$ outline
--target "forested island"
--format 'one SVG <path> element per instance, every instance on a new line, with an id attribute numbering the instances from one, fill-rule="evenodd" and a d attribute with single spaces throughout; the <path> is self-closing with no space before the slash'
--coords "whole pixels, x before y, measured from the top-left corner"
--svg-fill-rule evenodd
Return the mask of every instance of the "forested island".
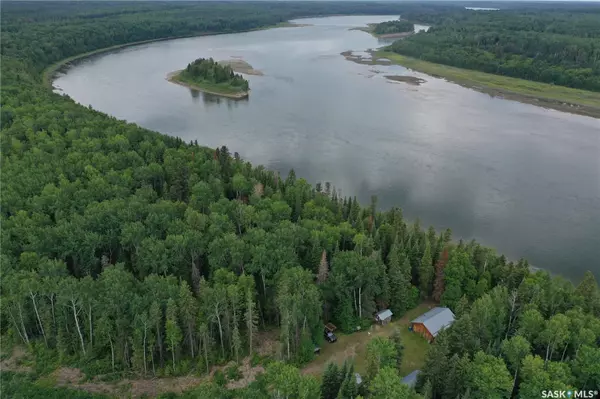
<path id="1" fill-rule="evenodd" d="M 399 34 L 414 33 L 414 23 L 404 20 L 396 20 L 394 21 L 389 21 L 376 24 L 373 27 L 373 33 L 379 36 L 394 37 L 391 35 Z"/>
<path id="2" fill-rule="evenodd" d="M 539 398 L 542 390 L 595 389 L 600 385 L 600 292 L 592 272 L 576 284 L 542 270 L 532 272 L 526 260 L 511 261 L 474 241 L 454 240 L 450 230 L 439 231 L 405 219 L 400 208 L 380 210 L 376 196 L 364 207 L 353 197 L 342 197 L 330 183 L 312 185 L 291 171 L 286 177 L 247 162 L 224 146 L 212 149 L 153 132 L 80 105 L 43 85 L 43 70 L 68 57 L 114 45 L 177 36 L 250 30 L 306 15 L 434 13 L 437 5 L 370 3 L 122 3 L 2 3 L 1 199 L 2 245 L 0 257 L 2 359 L 0 374 L 3 396 L 26 398 L 180 397 L 205 399 L 222 398 L 386 399 L 427 398 Z M 405 322 L 436 303 L 451 308 L 457 317 L 455 323 L 429 343 L 409 331 Z M 323 346 L 323 353 L 356 338 L 364 351 L 347 357 L 345 363 L 315 366 L 315 346 Z M 367 335 L 375 311 L 388 308 L 395 313 L 392 323 Z M 324 344 L 323 323 L 337 324 L 340 343 Z M 401 377 L 418 368 L 422 371 L 414 389 L 402 383 Z"/>
<path id="3" fill-rule="evenodd" d="M 242 75 L 236 74 L 230 65 L 218 63 L 211 58 L 199 58 L 191 63 L 183 70 L 169 74 L 168 80 L 188 87 L 209 93 L 236 99 L 248 97 L 249 93 L 249 83 Z"/>

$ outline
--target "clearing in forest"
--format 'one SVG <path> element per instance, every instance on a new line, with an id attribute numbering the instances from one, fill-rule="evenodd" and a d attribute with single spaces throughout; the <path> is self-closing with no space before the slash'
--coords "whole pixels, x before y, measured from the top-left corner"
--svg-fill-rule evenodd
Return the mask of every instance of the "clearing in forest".
<path id="1" fill-rule="evenodd" d="M 354 359 L 355 371 L 362 375 L 366 374 L 366 347 L 368 342 L 376 336 L 390 337 L 396 328 L 400 331 L 404 345 L 403 360 L 400 375 L 404 376 L 417 369 L 421 368 L 424 362 L 429 343 L 423 337 L 408 330 L 410 321 L 436 305 L 431 302 L 424 302 L 410 310 L 399 319 L 394 320 L 385 326 L 373 325 L 368 329 L 348 335 L 336 332 L 338 339 L 335 343 L 323 343 L 320 354 L 301 371 L 305 374 L 321 375 L 328 363 L 334 362 L 340 365 L 346 360 Z"/>

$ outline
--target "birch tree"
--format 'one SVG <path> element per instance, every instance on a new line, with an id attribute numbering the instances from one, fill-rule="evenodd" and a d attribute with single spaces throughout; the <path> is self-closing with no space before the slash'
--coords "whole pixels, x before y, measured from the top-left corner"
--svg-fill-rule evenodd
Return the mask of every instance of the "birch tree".
<path id="1" fill-rule="evenodd" d="M 167 303 L 166 315 L 165 320 L 165 326 L 166 338 L 168 345 L 170 351 L 172 356 L 172 361 L 173 371 L 177 370 L 176 369 L 175 361 L 176 357 L 176 352 L 178 351 L 182 338 L 182 334 L 177 319 L 177 307 L 176 303 L 173 299 L 169 299 Z"/>

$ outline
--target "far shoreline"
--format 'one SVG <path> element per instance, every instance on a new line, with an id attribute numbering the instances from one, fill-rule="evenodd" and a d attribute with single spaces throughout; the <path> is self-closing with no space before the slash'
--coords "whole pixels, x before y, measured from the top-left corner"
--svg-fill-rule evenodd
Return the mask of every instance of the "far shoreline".
<path id="1" fill-rule="evenodd" d="M 600 93 L 510 77 L 454 67 L 425 61 L 391 52 L 382 48 L 375 50 L 367 50 L 371 57 L 364 60 L 352 55 L 352 51 L 345 51 L 340 54 L 347 60 L 364 65 L 400 65 L 412 70 L 437 78 L 441 78 L 464 87 L 495 97 L 533 105 L 562 112 L 580 115 L 600 119 Z"/>
<path id="2" fill-rule="evenodd" d="M 178 70 L 167 74 L 166 80 L 170 82 L 185 87 L 202 92 L 210 94 L 228 98 L 236 100 L 244 99 L 249 97 L 250 90 L 246 91 L 242 91 L 235 93 L 230 93 L 208 89 L 198 84 L 195 84 L 183 81 L 177 79 L 182 70 Z"/>
<path id="3" fill-rule="evenodd" d="M 378 24 L 370 23 L 365 27 L 355 27 L 348 30 L 356 30 L 368 33 L 377 38 L 384 39 L 401 39 L 412 35 L 416 33 L 415 31 L 399 32 L 383 34 L 378 34 L 374 32 L 374 27 Z"/>
<path id="4" fill-rule="evenodd" d="M 273 25 L 258 27 L 251 29 L 228 32 L 201 32 L 194 34 L 164 37 L 139 41 L 123 43 L 78 54 L 60 60 L 49 66 L 42 71 L 42 78 L 43 84 L 52 90 L 55 89 L 53 81 L 57 78 L 57 74 L 62 70 L 71 66 L 76 63 L 91 57 L 123 49 L 151 43 L 181 39 L 199 37 L 253 32 L 272 29 L 283 28 L 296 27 L 313 26 L 310 24 L 295 23 L 290 20 Z M 300 17 L 293 20 L 315 18 L 319 17 Z M 325 15 L 321 17 L 330 17 L 330 15 Z"/>

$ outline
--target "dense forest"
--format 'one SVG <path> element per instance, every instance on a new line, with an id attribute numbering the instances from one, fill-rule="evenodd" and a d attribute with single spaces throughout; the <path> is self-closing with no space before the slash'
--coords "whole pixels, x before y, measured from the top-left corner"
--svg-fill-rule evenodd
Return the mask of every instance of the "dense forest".
<path id="1" fill-rule="evenodd" d="M 432 25 L 428 32 L 423 32 L 391 45 L 391 49 L 398 53 L 432 62 L 530 80 L 600 92 L 600 8 L 596 3 L 567 10 L 563 4 L 555 8 L 533 9 L 506 9 L 500 4 L 500 11 L 443 10 L 426 10 L 408 11 L 402 14 L 403 18 Z"/>
<path id="2" fill-rule="evenodd" d="M 600 292 L 591 272 L 577 285 L 543 271 L 531 272 L 526 261 L 512 262 L 475 242 L 453 241 L 450 230 L 439 232 L 404 218 L 400 208 L 379 210 L 376 197 L 365 207 L 353 197 L 342 197 L 330 183 L 310 184 L 292 171 L 286 176 L 250 164 L 224 146 L 211 149 L 152 132 L 74 103 L 67 97 L 53 93 L 44 85 L 42 71 L 53 63 L 73 55 L 117 44 L 157 38 L 253 29 L 303 15 L 425 12 L 433 6 L 368 3 L 8 3 L 2 5 L 2 107 L 1 120 L 2 180 L 1 325 L 2 343 L 25 346 L 35 359 L 32 372 L 40 376 L 63 364 L 82 369 L 88 377 L 134 375 L 146 377 L 205 373 L 215 366 L 246 358 L 265 363 L 265 372 L 246 388 L 227 391 L 223 372 L 183 397 L 206 398 L 442 398 L 471 397 L 480 398 L 537 397 L 542 389 L 593 389 L 600 386 Z M 297 367 L 309 362 L 323 339 L 323 322 L 332 321 L 346 334 L 371 324 L 373 312 L 390 306 L 398 318 L 425 298 L 452 308 L 458 317 L 454 326 L 441 334 L 430 348 L 416 392 L 398 381 L 403 345 L 396 336 L 372 340 L 367 347 L 368 373 L 358 387 L 351 364 L 327 366 L 322 380 L 301 374 Z M 3 371 L 2 377 L 13 397 L 66 397 L 66 393 L 39 386 L 27 377 Z M 274 358 L 264 359 L 257 353 L 261 331 L 275 330 L 279 341 Z"/>
<path id="3" fill-rule="evenodd" d="M 212 59 L 200 58 L 187 65 L 185 69 L 178 74 L 178 79 L 191 82 L 200 83 L 207 83 L 220 85 L 224 85 L 237 91 L 248 91 L 249 87 L 248 81 L 244 79 L 242 75 L 234 73 L 233 69 L 228 65 L 222 65 Z"/>
<path id="4" fill-rule="evenodd" d="M 410 32 L 414 31 L 414 24 L 411 22 L 403 20 L 397 20 L 393 21 L 388 21 L 376 24 L 374 28 L 373 33 L 380 35 L 385 34 L 399 33 L 406 32 Z"/>

